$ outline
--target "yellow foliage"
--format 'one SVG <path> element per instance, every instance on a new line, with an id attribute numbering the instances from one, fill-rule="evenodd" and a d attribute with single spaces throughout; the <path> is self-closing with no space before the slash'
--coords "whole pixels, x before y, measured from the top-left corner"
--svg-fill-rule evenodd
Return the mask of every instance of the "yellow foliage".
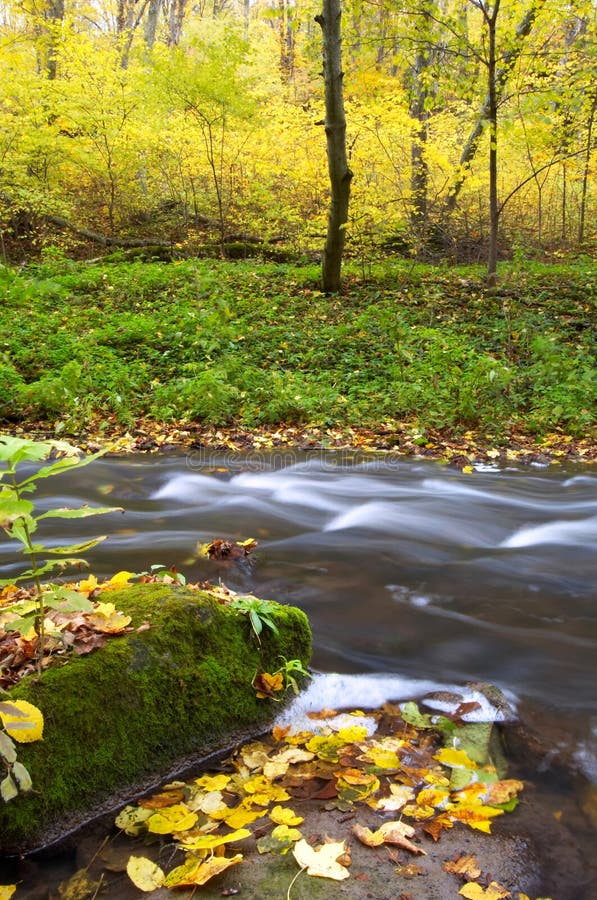
<path id="1" fill-rule="evenodd" d="M 37 707 L 27 701 L 18 699 L 14 701 L 3 701 L 0 710 L 0 718 L 8 735 L 19 743 L 29 743 L 42 739 L 44 722 L 43 714 Z"/>

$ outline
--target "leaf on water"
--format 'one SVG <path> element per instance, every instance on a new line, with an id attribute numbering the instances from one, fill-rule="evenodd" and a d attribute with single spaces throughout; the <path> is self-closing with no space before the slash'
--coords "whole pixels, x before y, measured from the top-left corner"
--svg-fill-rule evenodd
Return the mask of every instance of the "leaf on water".
<path id="1" fill-rule="evenodd" d="M 140 800 L 138 805 L 146 809 L 157 810 L 173 806 L 180 803 L 184 800 L 184 792 L 180 789 L 167 791 L 154 795 L 149 798 Z"/>
<path id="2" fill-rule="evenodd" d="M 227 786 L 231 779 L 231 776 L 222 774 L 215 775 L 205 775 L 195 779 L 194 783 L 206 792 L 221 791 Z"/>
<path id="3" fill-rule="evenodd" d="M 146 822 L 153 814 L 152 810 L 127 805 L 117 816 L 115 820 L 116 827 L 122 830 L 129 836 L 137 836 L 146 830 Z"/>
<path id="4" fill-rule="evenodd" d="M 168 834 L 186 831 L 192 828 L 198 820 L 197 814 L 191 811 L 183 804 L 179 803 L 168 807 L 152 815 L 147 821 L 147 827 L 149 832 L 159 834 Z"/>
<path id="5" fill-rule="evenodd" d="M 355 823 L 352 828 L 353 834 L 357 837 L 360 842 L 369 847 L 376 847 L 381 846 L 384 842 L 384 836 L 378 829 L 375 833 L 369 828 L 358 823 Z"/>
<path id="6" fill-rule="evenodd" d="M 179 847 L 188 851 L 210 850 L 228 843 L 239 841 L 251 836 L 251 831 L 245 828 L 241 828 L 226 835 L 216 835 L 208 834 L 202 835 L 182 836 L 177 842 Z"/>
<path id="7" fill-rule="evenodd" d="M 17 885 L 0 885 L 0 900 L 10 900 L 17 888 Z"/>
<path id="8" fill-rule="evenodd" d="M 258 839 L 257 844 L 258 853 L 263 854 L 269 852 L 277 854 L 284 855 L 293 847 L 296 842 L 302 839 L 302 834 L 297 828 L 290 828 L 285 824 L 280 824 L 272 830 L 271 834 Z"/>
<path id="9" fill-rule="evenodd" d="M 442 865 L 445 871 L 456 875 L 468 881 L 474 880 L 480 877 L 481 873 L 477 860 L 473 855 L 461 855 L 458 859 L 446 862 Z"/>
<path id="10" fill-rule="evenodd" d="M 295 826 L 300 824 L 304 821 L 303 817 L 299 816 L 290 808 L 277 805 L 269 812 L 269 818 L 275 823 L 279 825 L 290 826 Z"/>
<path id="11" fill-rule="evenodd" d="M 474 770 L 478 768 L 477 764 L 471 759 L 465 751 L 453 748 L 443 748 L 434 755 L 434 759 L 451 768 L 464 768 L 468 770 Z"/>
<path id="12" fill-rule="evenodd" d="M 383 810 L 388 812 L 400 810 L 408 803 L 413 800 L 415 796 L 413 788 L 405 785 L 390 784 L 390 795 L 385 797 L 377 798 L 372 798 L 367 801 L 369 806 L 375 809 Z"/>
<path id="13" fill-rule="evenodd" d="M 90 878 L 86 869 L 81 869 L 74 874 L 71 878 L 62 882 L 58 886 L 58 897 L 62 900 L 88 900 L 89 897 L 96 896 L 101 885 L 101 881 L 95 881 Z"/>
<path id="14" fill-rule="evenodd" d="M 0 718 L 8 735 L 19 743 L 27 743 L 42 740 L 44 720 L 42 713 L 37 707 L 25 700 L 5 701 L 0 707 Z"/>
<path id="15" fill-rule="evenodd" d="M 127 864 L 126 870 L 130 879 L 137 888 L 144 892 L 151 892 L 163 886 L 165 881 L 165 874 L 161 868 L 148 858 L 131 856 Z"/>
<path id="16" fill-rule="evenodd" d="M 476 882 L 470 882 L 462 887 L 459 891 L 459 895 L 463 896 L 469 900 L 502 900 L 502 898 L 507 898 L 511 896 L 510 892 L 495 882 L 491 882 L 487 888 L 484 888 Z"/>
<path id="17" fill-rule="evenodd" d="M 293 848 L 293 853 L 297 862 L 302 869 L 306 869 L 308 875 L 327 878 L 340 881 L 349 877 L 349 870 L 337 861 L 341 857 L 345 857 L 347 850 L 345 842 L 330 842 L 315 848 L 310 845 L 302 838 Z"/>
<path id="18" fill-rule="evenodd" d="M 231 858 L 213 856 L 203 862 L 191 858 L 184 864 L 171 871 L 164 882 L 165 887 L 191 886 L 206 884 L 209 880 L 242 860 L 244 856 L 240 853 Z"/>

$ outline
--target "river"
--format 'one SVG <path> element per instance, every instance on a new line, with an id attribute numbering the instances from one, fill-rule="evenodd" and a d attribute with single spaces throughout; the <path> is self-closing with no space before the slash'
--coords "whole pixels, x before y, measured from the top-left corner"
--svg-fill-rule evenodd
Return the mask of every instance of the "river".
<path id="1" fill-rule="evenodd" d="M 175 565 L 190 580 L 221 580 L 234 590 L 297 605 L 308 614 L 314 634 L 313 668 L 324 672 L 392 674 L 405 698 L 447 684 L 480 681 L 497 683 L 515 703 L 533 710 L 551 740 L 550 726 L 562 719 L 570 758 L 590 782 L 597 783 L 597 695 L 594 688 L 597 653 L 597 471 L 589 465 L 479 466 L 469 475 L 437 463 L 390 457 L 368 458 L 351 454 L 213 453 L 194 451 L 188 455 L 138 456 L 99 460 L 90 466 L 42 483 L 39 507 L 118 504 L 125 512 L 71 523 L 55 519 L 49 542 L 82 538 L 104 532 L 110 537 L 87 555 L 96 576 L 108 576 L 121 569 L 141 572 L 154 564 Z M 200 557 L 198 546 L 217 537 L 256 538 L 259 544 L 248 563 L 216 562 Z M 14 548 L 0 543 L 0 566 L 4 578 L 16 570 Z"/>

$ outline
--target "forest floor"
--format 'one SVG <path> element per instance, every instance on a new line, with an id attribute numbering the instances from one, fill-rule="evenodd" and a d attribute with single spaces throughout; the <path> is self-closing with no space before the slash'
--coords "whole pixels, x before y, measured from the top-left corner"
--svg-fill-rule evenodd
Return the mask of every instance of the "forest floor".
<path id="1" fill-rule="evenodd" d="M 348 266 L 342 295 L 326 296 L 317 288 L 318 268 L 246 261 L 188 260 L 172 263 L 105 261 L 90 263 L 55 260 L 0 272 L 0 418 L 10 433 L 70 438 L 91 449 L 111 443 L 118 452 L 176 449 L 273 452 L 288 448 L 311 452 L 356 450 L 438 458 L 462 468 L 486 461 L 595 461 L 597 445 L 595 390 L 596 374 L 597 284 L 594 262 L 586 260 L 564 265 L 504 264 L 497 293 L 486 292 L 480 267 L 429 267 L 394 258 L 370 265 L 366 272 Z"/>

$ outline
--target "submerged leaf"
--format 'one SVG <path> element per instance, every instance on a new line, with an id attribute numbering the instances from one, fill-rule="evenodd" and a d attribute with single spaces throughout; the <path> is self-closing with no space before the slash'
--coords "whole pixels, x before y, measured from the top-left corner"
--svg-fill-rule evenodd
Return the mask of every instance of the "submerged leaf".
<path id="1" fill-rule="evenodd" d="M 126 870 L 129 877 L 135 886 L 140 890 L 144 892 L 151 892 L 163 886 L 165 879 L 165 874 L 162 869 L 153 862 L 147 858 L 131 856 L 127 864 Z"/>

